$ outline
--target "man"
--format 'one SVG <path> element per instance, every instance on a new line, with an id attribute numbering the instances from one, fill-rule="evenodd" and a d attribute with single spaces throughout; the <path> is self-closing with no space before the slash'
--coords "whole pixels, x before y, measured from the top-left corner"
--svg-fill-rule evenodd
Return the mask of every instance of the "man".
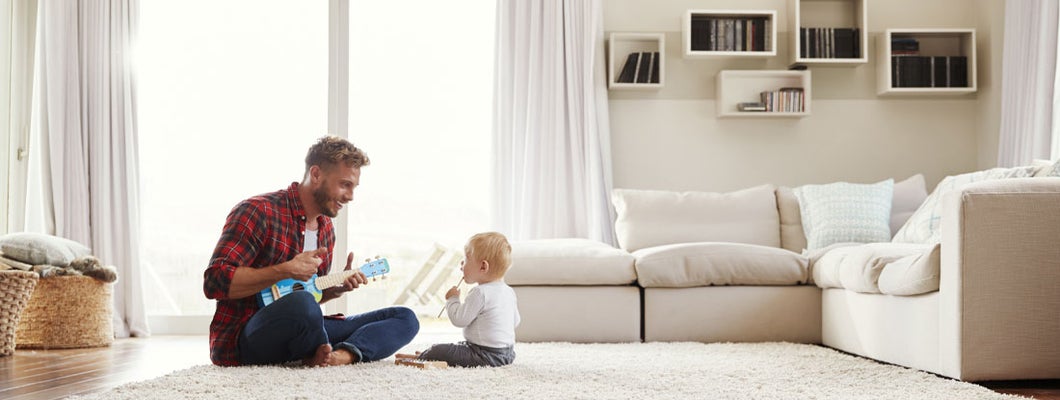
<path id="1" fill-rule="evenodd" d="M 323 276 L 330 270 L 335 239 L 331 220 L 352 199 L 363 167 L 370 163 L 365 153 L 343 138 L 327 136 L 320 139 L 310 148 L 306 157 L 303 181 L 292 183 L 287 189 L 250 198 L 236 205 L 228 216 L 221 236 L 204 276 L 204 291 L 207 298 L 218 300 L 210 331 L 211 360 L 214 364 L 226 366 L 272 364 L 301 360 L 304 364 L 315 366 L 336 365 L 385 359 L 410 342 L 418 332 L 419 324 L 415 314 L 406 307 L 390 307 L 350 317 L 324 316 L 314 296 L 309 291 L 297 291 L 281 297 L 263 308 L 258 306 L 257 293 L 288 277 L 305 282 L 315 274 Z M 359 271 L 344 280 L 342 285 L 324 290 L 320 303 L 335 299 L 367 282 L 365 275 Z M 351 252 L 346 261 L 345 270 L 351 270 L 353 257 Z"/>

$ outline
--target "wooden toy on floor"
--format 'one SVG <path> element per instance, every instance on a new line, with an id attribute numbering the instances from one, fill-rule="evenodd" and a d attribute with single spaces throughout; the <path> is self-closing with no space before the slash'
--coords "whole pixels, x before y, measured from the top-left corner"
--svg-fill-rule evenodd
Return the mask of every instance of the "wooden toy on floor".
<path id="1" fill-rule="evenodd" d="M 402 365 L 411 366 L 423 369 L 444 369 L 448 367 L 447 363 L 443 361 L 432 361 L 422 360 L 414 358 L 405 358 L 399 357 L 395 359 L 395 365 Z"/>

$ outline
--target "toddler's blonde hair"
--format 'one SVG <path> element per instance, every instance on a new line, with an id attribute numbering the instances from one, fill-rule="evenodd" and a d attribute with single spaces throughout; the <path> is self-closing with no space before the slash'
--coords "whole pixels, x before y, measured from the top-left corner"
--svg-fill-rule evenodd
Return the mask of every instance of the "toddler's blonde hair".
<path id="1" fill-rule="evenodd" d="M 511 264 L 511 247 L 507 239 L 503 234 L 496 232 L 484 232 L 472 236 L 465 246 L 465 252 L 470 256 L 484 260 L 488 262 L 490 266 L 490 276 L 498 278 L 503 276 L 509 268 Z"/>

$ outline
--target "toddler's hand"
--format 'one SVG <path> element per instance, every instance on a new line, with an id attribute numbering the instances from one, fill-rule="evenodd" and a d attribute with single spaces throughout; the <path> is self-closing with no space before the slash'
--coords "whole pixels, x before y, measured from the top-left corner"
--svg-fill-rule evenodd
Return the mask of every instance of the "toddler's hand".
<path id="1" fill-rule="evenodd" d="M 456 286 L 452 286 L 447 292 L 445 296 L 446 301 L 447 300 L 454 296 L 460 296 L 460 292 L 459 290 Z"/>

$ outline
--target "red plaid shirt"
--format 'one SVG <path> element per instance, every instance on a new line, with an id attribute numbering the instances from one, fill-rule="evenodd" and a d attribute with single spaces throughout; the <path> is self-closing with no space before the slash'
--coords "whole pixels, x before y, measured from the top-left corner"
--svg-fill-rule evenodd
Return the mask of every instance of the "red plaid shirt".
<path id="1" fill-rule="evenodd" d="M 204 292 L 207 298 L 217 300 L 215 314 L 210 327 L 210 341 L 211 359 L 214 364 L 226 366 L 239 365 L 237 342 L 241 330 L 259 308 L 256 295 L 235 299 L 227 297 L 236 267 L 261 268 L 276 265 L 290 260 L 302 251 L 303 247 L 306 215 L 299 197 L 299 185 L 296 181 L 286 189 L 253 197 L 236 205 L 229 214 L 209 265 L 204 274 Z M 317 218 L 318 226 L 318 248 L 328 249 L 318 270 L 318 275 L 323 276 L 331 264 L 334 241 L 334 231 L 330 218 L 322 215 Z"/>

